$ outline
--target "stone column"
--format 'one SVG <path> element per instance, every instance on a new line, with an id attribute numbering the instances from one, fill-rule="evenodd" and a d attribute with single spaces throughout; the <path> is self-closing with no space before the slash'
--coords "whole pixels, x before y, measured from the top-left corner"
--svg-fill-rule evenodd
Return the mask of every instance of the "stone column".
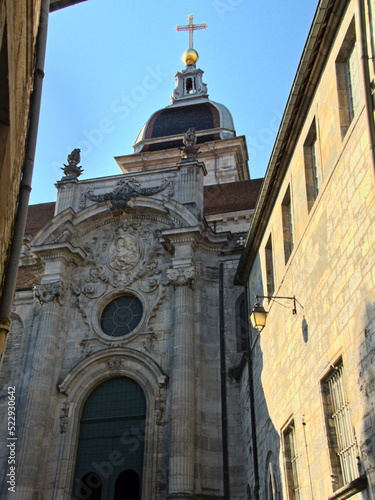
<path id="1" fill-rule="evenodd" d="M 195 385 L 194 381 L 195 375 L 194 348 L 194 295 L 193 288 L 195 277 L 195 266 L 168 269 L 168 280 L 174 287 L 174 314 L 171 382 L 171 425 L 169 469 L 169 499 L 191 499 L 194 493 L 195 423 Z"/>
<path id="2" fill-rule="evenodd" d="M 23 409 L 21 426 L 17 428 L 18 438 L 16 446 L 17 450 L 17 475 L 16 488 L 18 500 L 28 500 L 32 498 L 41 498 L 42 492 L 36 493 L 43 474 L 41 464 L 46 451 L 44 447 L 46 443 L 46 430 L 51 420 L 51 416 L 49 410 L 51 406 L 51 401 L 56 391 L 55 369 L 59 348 L 59 326 L 61 315 L 60 311 L 64 293 L 62 282 L 40 284 L 34 293 L 42 305 L 40 321 L 36 339 L 32 370 L 30 376 L 30 381 L 27 387 L 27 395 L 26 404 Z"/>

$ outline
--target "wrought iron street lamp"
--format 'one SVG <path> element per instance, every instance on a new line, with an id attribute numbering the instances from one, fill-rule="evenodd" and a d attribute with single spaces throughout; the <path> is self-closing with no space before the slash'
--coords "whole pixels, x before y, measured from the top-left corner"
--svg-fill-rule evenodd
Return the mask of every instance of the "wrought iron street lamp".
<path id="1" fill-rule="evenodd" d="M 268 313 L 263 306 L 256 302 L 250 314 L 250 318 L 253 328 L 261 332 L 265 326 L 266 322 L 266 317 Z M 256 295 L 256 299 L 262 299 L 267 298 L 267 299 L 276 301 L 276 299 L 287 300 L 293 300 L 293 305 L 292 314 L 294 315 L 297 313 L 296 308 L 296 301 L 295 296 L 291 297 L 275 296 L 262 296 Z"/>

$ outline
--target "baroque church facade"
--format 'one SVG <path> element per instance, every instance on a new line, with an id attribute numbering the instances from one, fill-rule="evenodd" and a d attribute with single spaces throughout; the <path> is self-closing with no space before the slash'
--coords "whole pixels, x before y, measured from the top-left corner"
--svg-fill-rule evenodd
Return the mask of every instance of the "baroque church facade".
<path id="1" fill-rule="evenodd" d="M 0 372 L 2 417 L 16 410 L 16 436 L 2 426 L 0 461 L 3 480 L 0 497 L 21 499 L 242 500 L 372 500 L 375 489 L 375 325 L 374 291 L 375 129 L 374 114 L 375 6 L 373 0 L 319 0 L 318 5 L 264 179 L 250 180 L 245 137 L 237 135 L 228 108 L 209 99 L 194 49 L 185 52 L 185 68 L 177 74 L 171 105 L 152 114 L 135 141 L 133 154 L 115 158 L 122 172 L 115 176 L 82 180 L 78 149 L 71 152 L 57 187 L 57 202 L 30 206 L 14 304 Z"/>
<path id="2" fill-rule="evenodd" d="M 230 367 L 238 363 L 245 346 L 243 290 L 232 283 L 261 182 L 249 179 L 245 138 L 236 135 L 231 114 L 226 107 L 210 100 L 197 63 L 198 54 L 191 48 L 185 54 L 186 69 L 177 73 L 171 105 L 153 114 L 137 136 L 133 154 L 115 158 L 123 173 L 110 177 L 81 181 L 79 149 L 69 154 L 63 177 L 57 184 L 57 202 L 30 206 L 11 325 L 2 362 L 1 379 L 7 404 L 6 387 L 14 387 L 17 413 L 16 477 L 9 475 L 9 448 L 3 448 L 1 459 L 4 480 L 0 497 L 5 498 L 15 478 L 16 499 L 110 499 L 223 498 L 230 487 L 232 498 L 240 498 L 245 488 L 241 448 L 239 385 L 225 375 Z"/>

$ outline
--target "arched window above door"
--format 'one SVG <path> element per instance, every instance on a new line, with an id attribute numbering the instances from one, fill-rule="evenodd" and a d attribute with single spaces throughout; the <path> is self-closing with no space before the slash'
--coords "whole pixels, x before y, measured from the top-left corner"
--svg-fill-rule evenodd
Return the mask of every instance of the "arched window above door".
<path id="1" fill-rule="evenodd" d="M 82 411 L 72 499 L 84 499 L 97 500 L 119 498 L 133 500 L 139 500 L 141 493 L 145 432 L 146 400 L 142 389 L 133 379 L 122 377 L 107 380 L 93 390 L 87 399 Z M 83 497 L 83 491 L 90 481 L 95 482 L 92 470 L 102 481 L 101 490 L 101 496 Z M 129 482 L 127 491 L 124 490 L 125 479 Z M 120 491 L 122 496 L 114 497 Z"/>

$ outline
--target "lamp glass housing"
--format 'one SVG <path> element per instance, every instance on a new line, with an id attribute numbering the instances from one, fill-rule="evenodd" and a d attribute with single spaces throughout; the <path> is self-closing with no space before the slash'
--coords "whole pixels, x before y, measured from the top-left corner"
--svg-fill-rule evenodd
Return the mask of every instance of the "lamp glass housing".
<path id="1" fill-rule="evenodd" d="M 266 316 L 267 314 L 263 306 L 262 306 L 258 303 L 257 302 L 254 306 L 252 311 L 250 315 L 250 318 L 253 328 L 259 331 L 263 330 L 265 326 L 266 320 Z"/>

